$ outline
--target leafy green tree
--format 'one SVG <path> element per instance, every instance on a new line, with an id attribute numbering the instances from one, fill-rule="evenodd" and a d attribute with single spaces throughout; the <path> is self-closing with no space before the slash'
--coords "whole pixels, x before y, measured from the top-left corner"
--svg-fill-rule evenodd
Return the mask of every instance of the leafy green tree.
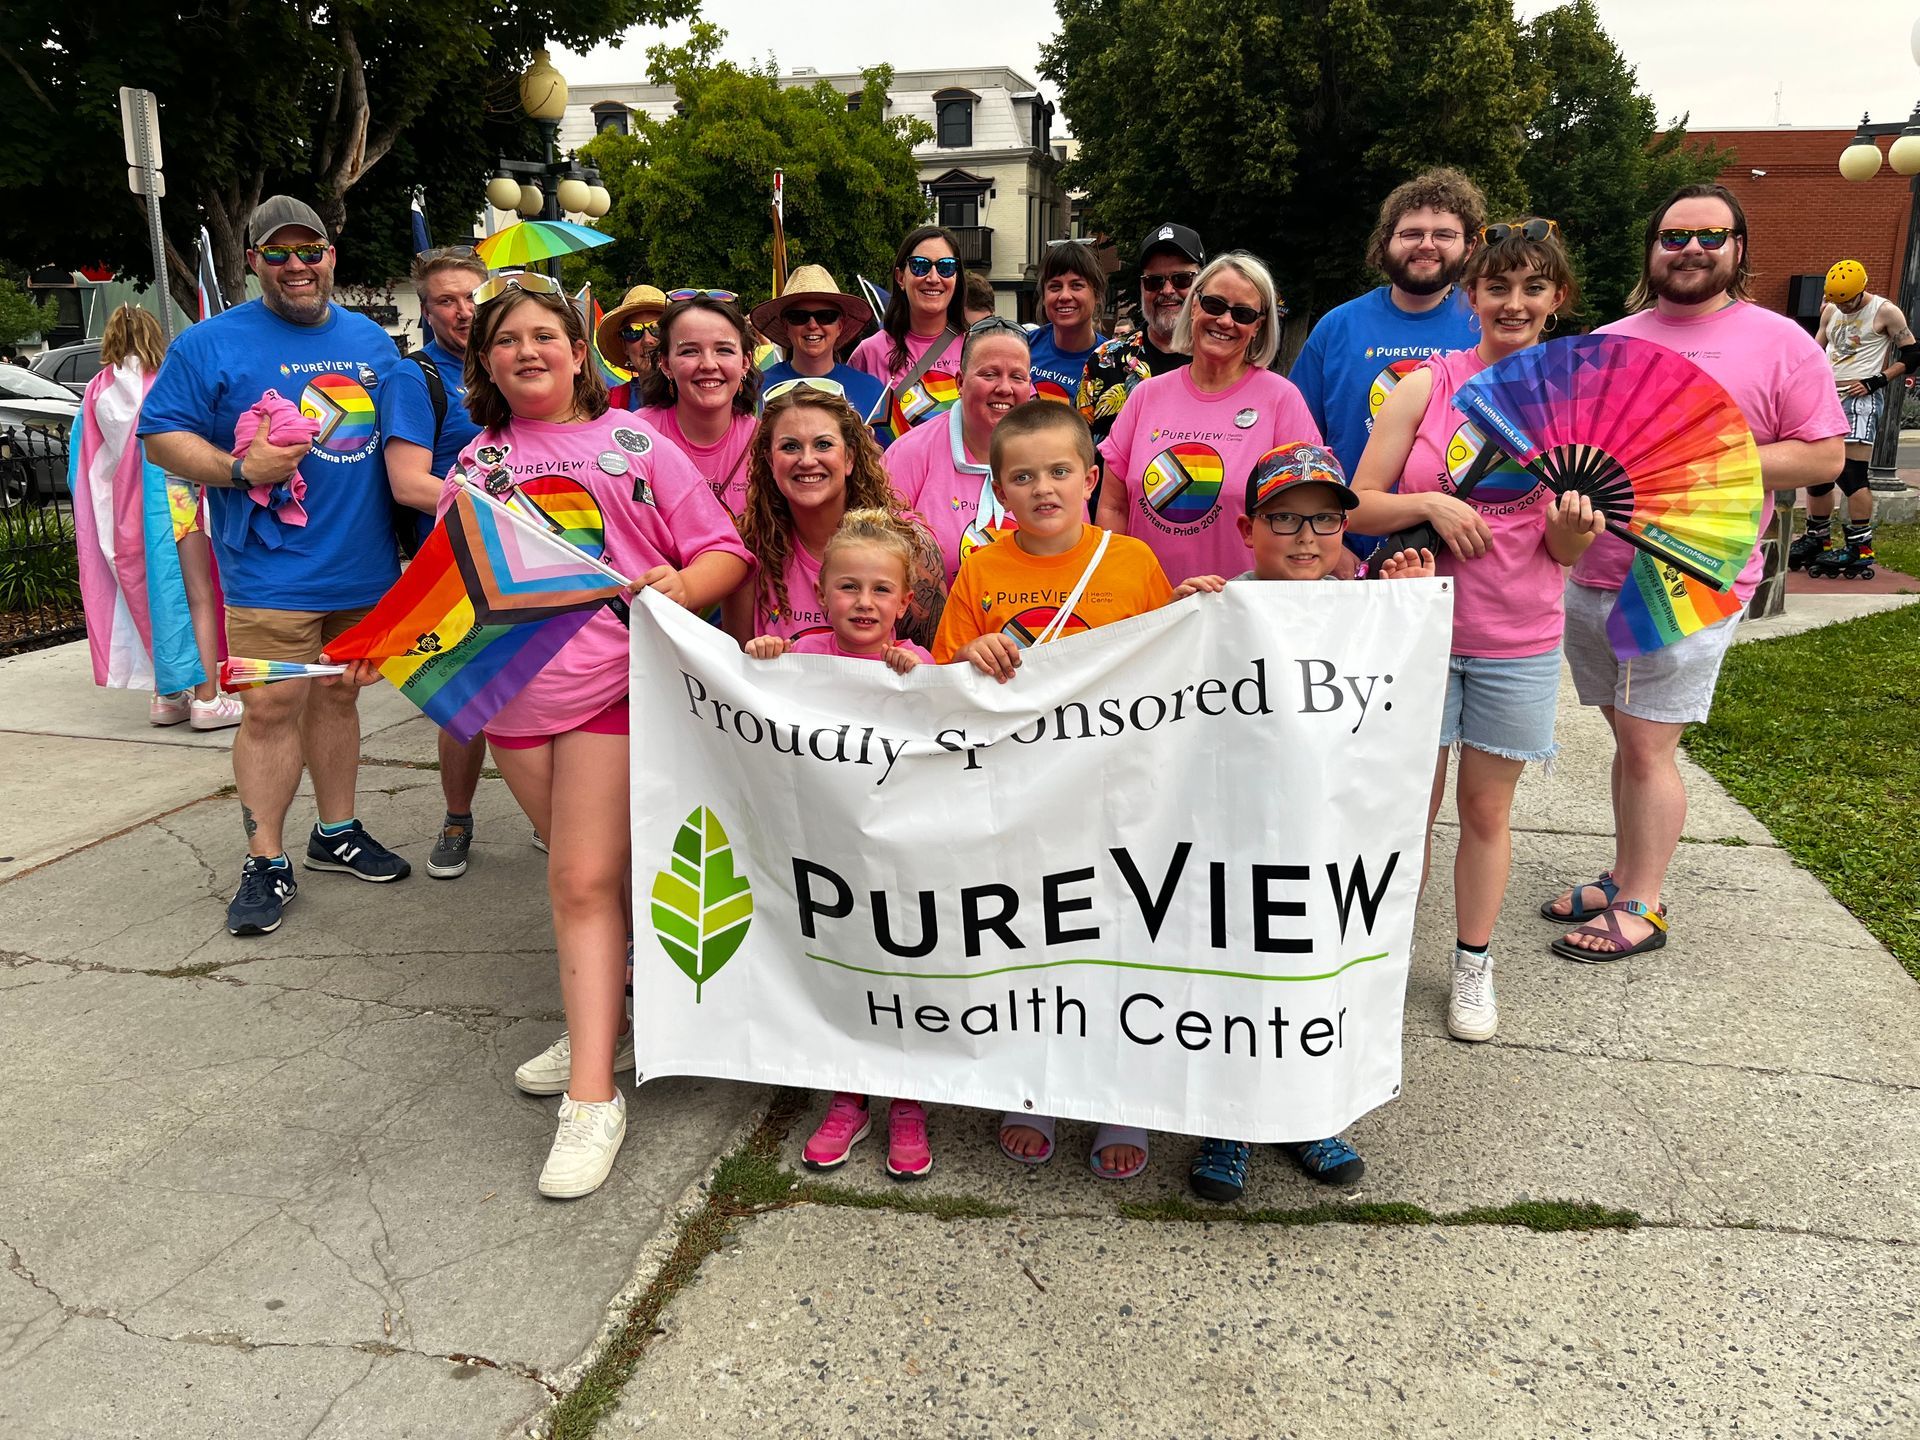
<path id="1" fill-rule="evenodd" d="M 1583 317 L 1596 324 L 1618 317 L 1640 272 L 1643 225 L 1648 212 L 1677 185 L 1714 179 L 1732 159 L 1729 152 L 1687 145 L 1684 114 L 1660 134 L 1653 101 L 1637 89 L 1635 73 L 1602 27 L 1593 0 L 1572 0 L 1535 17 L 1523 31 L 1522 60 L 1544 90 L 1544 100 L 1527 126 L 1528 141 L 1519 166 L 1535 212 L 1558 220 L 1584 287 Z"/>
<path id="2" fill-rule="evenodd" d="M 1156 221 L 1175 219 L 1196 227 L 1212 252 L 1243 246 L 1269 261 L 1293 310 L 1296 337 L 1310 314 L 1346 299 L 1369 284 L 1362 258 L 1380 200 L 1394 185 L 1429 165 L 1454 164 L 1476 178 L 1497 206 L 1519 203 L 1524 126 L 1539 97 L 1519 57 L 1520 34 L 1508 0 L 1274 0 L 1251 6 L 1236 0 L 1055 0 L 1062 28 L 1043 53 L 1042 72 L 1057 88 L 1081 151 L 1063 178 L 1090 193 L 1093 210 L 1126 249 Z"/>
<path id="3" fill-rule="evenodd" d="M 30 336 L 44 333 L 57 323 L 57 305 L 51 300 L 37 303 L 12 281 L 0 277 L 0 346 L 13 346 Z"/>
<path id="4" fill-rule="evenodd" d="M 932 135 L 923 122 L 885 116 L 890 67 L 866 69 L 859 107 L 823 81 L 811 87 L 782 87 L 774 63 L 746 69 L 715 58 L 724 33 L 701 22 L 685 46 L 649 50 L 649 81 L 674 86 L 682 111 L 662 122 L 637 113 L 632 135 L 602 134 L 581 153 L 598 165 L 615 203 L 598 227 L 617 239 L 568 265 L 568 275 L 590 278 L 608 306 L 633 282 L 732 289 L 751 301 L 765 297 L 771 285 L 771 184 L 776 166 L 785 172 L 785 228 L 789 265 L 824 264 L 842 286 L 851 286 L 855 272 L 879 278 L 887 272 L 898 238 L 928 215 L 911 147 Z"/>
<path id="5" fill-rule="evenodd" d="M 542 43 L 586 49 L 636 25 L 690 16 L 698 0 L 311 0 L 223 5 L 143 0 L 9 0 L 0 7 L 0 107 L 10 132 L 0 151 L 0 252 L 29 263 L 101 261 L 131 275 L 151 274 L 143 207 L 127 190 L 117 93 L 120 86 L 150 89 L 161 101 L 169 280 L 184 305 L 192 292 L 194 236 L 204 219 L 214 242 L 217 274 L 229 295 L 242 286 L 245 219 L 262 196 L 282 189 L 310 198 L 332 227 L 350 235 L 350 198 L 376 174 L 387 178 L 385 204 L 415 184 L 425 184 L 441 221 L 458 233 L 472 220 L 499 130 L 497 119 L 514 113 L 513 80 Z M 355 279 L 352 244 L 343 251 L 344 279 Z"/>

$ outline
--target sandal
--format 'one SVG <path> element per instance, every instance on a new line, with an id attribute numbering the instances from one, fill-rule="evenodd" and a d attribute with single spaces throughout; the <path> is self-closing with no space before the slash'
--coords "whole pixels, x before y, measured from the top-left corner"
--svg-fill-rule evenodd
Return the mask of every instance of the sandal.
<path id="1" fill-rule="evenodd" d="M 1605 871 L 1594 880 L 1573 887 L 1569 894 L 1574 906 L 1569 912 L 1562 913 L 1553 909 L 1554 900 L 1543 903 L 1540 908 L 1541 915 L 1552 922 L 1577 924 L 1601 914 L 1618 898 L 1618 887 L 1610 871 Z M 1589 888 L 1599 889 L 1606 899 L 1602 907 L 1590 908 L 1578 905 L 1580 892 Z"/>
<path id="2" fill-rule="evenodd" d="M 1018 1164 L 1035 1167 L 1046 1164 L 1052 1157 L 1054 1147 L 1055 1117 L 1048 1115 L 1029 1115 L 1017 1112 L 1006 1112 L 1002 1117 L 998 1134 L 1002 1137 L 1007 1129 L 1017 1127 L 1032 1129 L 1043 1136 L 1047 1147 L 1037 1155 L 1022 1155 L 1009 1148 L 1003 1137 L 999 1142 L 1002 1153 Z"/>
<path id="3" fill-rule="evenodd" d="M 1109 1180 L 1122 1181 L 1134 1178 L 1144 1171 L 1148 1162 L 1147 1152 L 1148 1134 L 1143 1128 L 1130 1126 L 1101 1124 L 1095 1131 L 1089 1154 L 1089 1165 L 1097 1177 Z M 1109 1170 L 1102 1165 L 1100 1155 L 1103 1150 L 1115 1146 L 1132 1146 L 1141 1150 L 1141 1158 L 1137 1164 L 1125 1170 Z"/>
<path id="4" fill-rule="evenodd" d="M 1550 945 L 1553 952 L 1575 962 L 1590 963 L 1617 961 L 1662 948 L 1667 943 L 1668 931 L 1664 905 L 1655 910 L 1637 899 L 1614 902 L 1592 922 L 1578 928 Z M 1615 917 L 1616 911 L 1634 914 L 1650 922 L 1654 928 L 1637 943 L 1627 946 L 1624 931 Z M 1572 935 L 1608 940 L 1621 947 L 1613 950 L 1588 949 L 1569 943 Z"/>

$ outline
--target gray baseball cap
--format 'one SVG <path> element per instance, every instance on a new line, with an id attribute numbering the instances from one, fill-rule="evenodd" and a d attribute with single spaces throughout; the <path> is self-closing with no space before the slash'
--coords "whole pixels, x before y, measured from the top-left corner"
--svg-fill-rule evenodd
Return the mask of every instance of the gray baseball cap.
<path id="1" fill-rule="evenodd" d="M 256 246 L 287 226 L 299 226 L 310 230 L 330 244 L 330 237 L 324 223 L 316 212 L 305 203 L 287 195 L 274 195 L 262 202 L 253 212 L 248 225 L 249 244 Z"/>

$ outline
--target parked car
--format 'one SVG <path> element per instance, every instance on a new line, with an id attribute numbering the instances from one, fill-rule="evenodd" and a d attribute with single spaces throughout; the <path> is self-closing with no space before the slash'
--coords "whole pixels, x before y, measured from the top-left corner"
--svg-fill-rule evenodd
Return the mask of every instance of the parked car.
<path id="1" fill-rule="evenodd" d="M 82 391 L 103 366 L 100 357 L 100 341 L 94 340 L 47 350 L 35 358 L 30 368 L 33 373 L 63 384 L 77 391 Z"/>
<path id="2" fill-rule="evenodd" d="M 12 365 L 0 365 L 0 508 L 10 508 L 30 499 L 42 503 L 64 494 L 68 434 L 81 406 L 81 397 L 63 385 Z"/>

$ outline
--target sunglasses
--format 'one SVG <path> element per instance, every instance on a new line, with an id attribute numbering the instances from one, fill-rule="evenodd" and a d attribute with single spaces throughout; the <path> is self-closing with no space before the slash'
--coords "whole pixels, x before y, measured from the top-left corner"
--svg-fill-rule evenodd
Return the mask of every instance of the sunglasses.
<path id="1" fill-rule="evenodd" d="M 1677 252 L 1684 250 L 1690 241 L 1697 240 L 1703 250 L 1712 251 L 1722 248 L 1735 232 L 1731 227 L 1707 227 L 1703 228 L 1679 228 L 1661 229 L 1658 233 L 1658 240 L 1663 250 Z"/>
<path id="2" fill-rule="evenodd" d="M 1541 242 L 1558 233 L 1558 221 L 1541 218 L 1533 218 L 1526 220 L 1490 225 L 1481 229 L 1479 233 L 1481 241 L 1490 245 L 1497 244 L 1512 236 L 1518 235 L 1529 241 Z"/>
<path id="3" fill-rule="evenodd" d="M 957 258 L 950 256 L 933 259 L 929 257 L 916 255 L 908 258 L 904 267 L 914 278 L 923 278 L 931 272 L 937 272 L 942 279 L 949 279 L 955 276 L 959 269 L 960 263 Z"/>
<path id="4" fill-rule="evenodd" d="M 768 403 L 803 387 L 823 394 L 844 398 L 845 390 L 841 383 L 826 377 L 800 376 L 779 382 L 763 391 L 762 403 Z"/>
<path id="5" fill-rule="evenodd" d="M 836 307 L 813 309 L 796 307 L 781 311 L 781 319 L 787 326 L 802 328 L 812 324 L 824 327 L 834 324 L 842 318 L 842 312 Z"/>
<path id="6" fill-rule="evenodd" d="M 560 282 L 546 275 L 531 271 L 513 271 L 491 276 L 473 291 L 471 297 L 476 306 L 483 305 L 502 296 L 510 290 L 519 290 L 530 294 L 559 295 L 564 294 Z"/>
<path id="7" fill-rule="evenodd" d="M 1298 534 L 1303 525 L 1309 525 L 1313 533 L 1320 536 L 1330 536 L 1340 533 L 1347 525 L 1346 515 L 1336 512 L 1322 512 L 1310 516 L 1283 511 L 1261 513 L 1256 519 L 1264 520 L 1273 534 L 1279 536 L 1289 536 Z"/>
<path id="8" fill-rule="evenodd" d="M 666 297 L 671 302 L 682 302 L 698 298 L 702 298 L 729 303 L 738 303 L 737 293 L 724 289 L 682 288 L 668 291 Z"/>
<path id="9" fill-rule="evenodd" d="M 1230 316 L 1237 325 L 1251 326 L 1264 318 L 1262 312 L 1254 307 L 1230 303 L 1222 297 L 1211 295 L 1197 296 L 1196 302 L 1201 309 L 1212 317 Z"/>
<path id="10" fill-rule="evenodd" d="M 1177 271 L 1165 274 L 1144 275 L 1140 277 L 1141 288 L 1147 293 L 1156 295 L 1169 285 L 1179 291 L 1185 291 L 1191 288 L 1197 277 L 1197 271 Z"/>
<path id="11" fill-rule="evenodd" d="M 295 245 L 262 245 L 255 247 L 255 251 L 268 265 L 276 267 L 286 264 L 290 258 L 296 257 L 304 264 L 311 266 L 320 263 L 325 257 L 331 247 L 322 241 Z"/>
<path id="12" fill-rule="evenodd" d="M 619 332 L 620 338 L 627 343 L 632 343 L 642 339 L 651 334 L 655 333 L 657 329 L 657 322 L 646 322 L 638 325 L 623 325 Z"/>

